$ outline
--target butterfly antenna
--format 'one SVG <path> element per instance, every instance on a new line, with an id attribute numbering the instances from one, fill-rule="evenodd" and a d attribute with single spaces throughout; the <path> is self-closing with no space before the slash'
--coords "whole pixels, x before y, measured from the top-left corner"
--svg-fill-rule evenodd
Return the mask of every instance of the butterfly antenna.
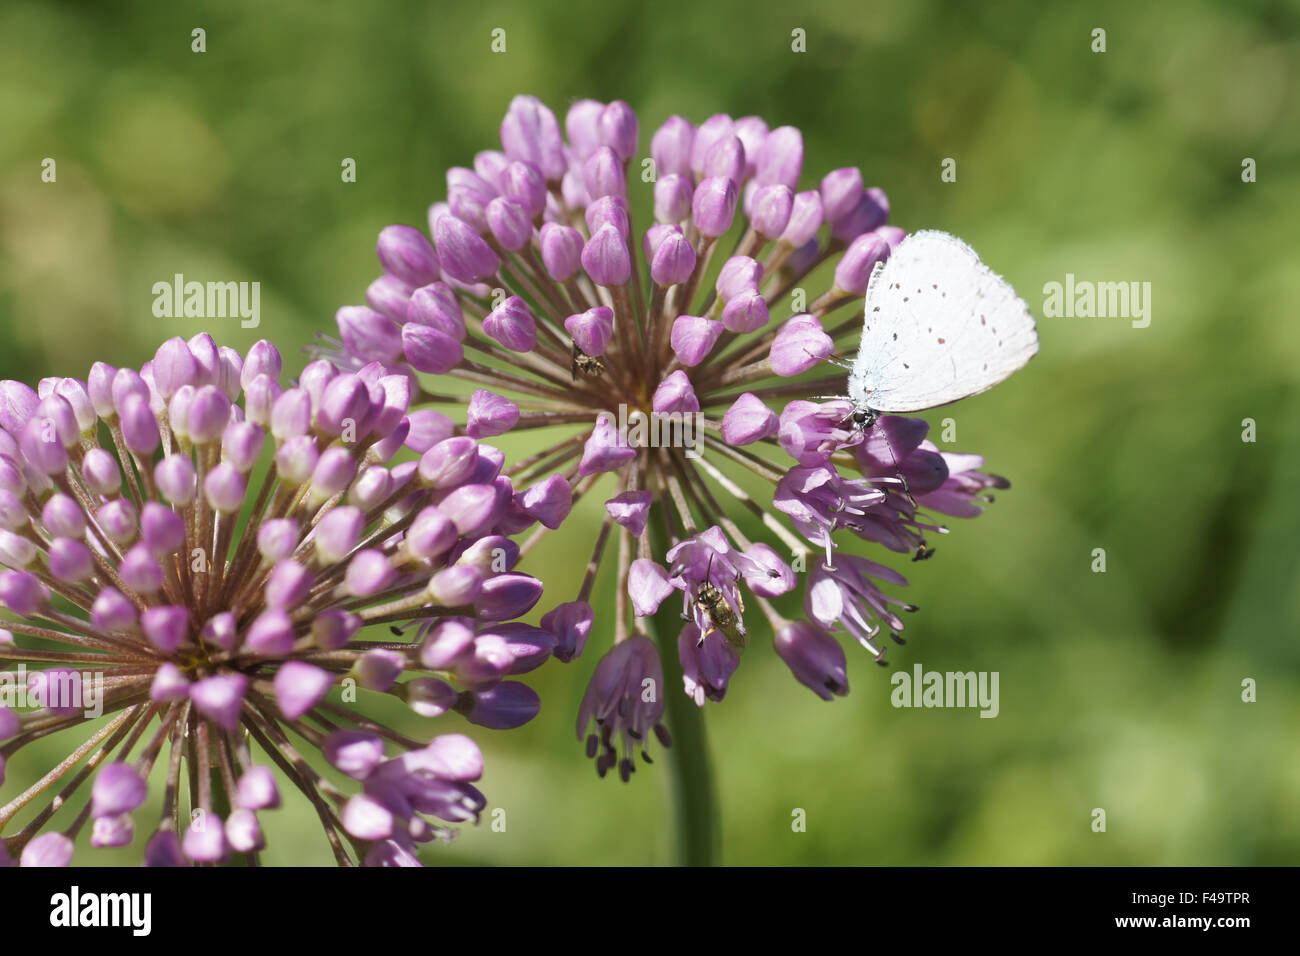
<path id="1" fill-rule="evenodd" d="M 892 445 L 892 441 L 886 433 L 885 441 L 895 468 L 895 475 L 899 480 L 909 503 L 913 508 L 917 508 L 918 504 L 915 498 L 911 493 L 909 484 L 906 478 L 898 464 Z"/>

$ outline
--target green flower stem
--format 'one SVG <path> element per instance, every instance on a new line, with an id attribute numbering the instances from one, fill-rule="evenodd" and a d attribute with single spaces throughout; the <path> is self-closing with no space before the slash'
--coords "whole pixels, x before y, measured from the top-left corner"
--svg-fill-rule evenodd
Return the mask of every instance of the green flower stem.
<path id="1" fill-rule="evenodd" d="M 679 865 L 710 866 L 717 862 L 720 843 L 717 800 L 703 716 L 699 707 L 682 690 L 682 674 L 676 644 L 683 623 L 680 619 L 679 604 L 670 597 L 650 622 L 663 664 L 665 687 L 660 690 L 666 697 L 666 723 L 672 737 L 672 747 L 659 751 L 670 764 L 675 807 Z"/>

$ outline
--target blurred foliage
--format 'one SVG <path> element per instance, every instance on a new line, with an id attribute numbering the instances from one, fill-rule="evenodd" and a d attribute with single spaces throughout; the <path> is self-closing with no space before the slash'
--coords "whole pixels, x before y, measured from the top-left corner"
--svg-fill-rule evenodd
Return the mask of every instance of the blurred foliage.
<path id="1" fill-rule="evenodd" d="M 1000 671 L 1001 714 L 891 708 L 889 674 L 850 648 L 851 696 L 827 705 L 796 684 L 762 638 L 748 651 L 725 702 L 706 713 L 722 798 L 724 861 L 739 864 L 1244 864 L 1300 861 L 1300 659 L 1298 373 L 1300 362 L 1295 227 L 1300 211 L 1300 5 L 1261 2 L 1091 5 L 811 2 L 600 4 L 584 1 L 468 4 L 307 2 L 68 3 L 9 0 L 0 15 L 0 376 L 84 375 L 92 360 L 139 366 L 165 337 L 207 329 L 236 348 L 270 336 L 297 368 L 296 353 L 377 275 L 372 239 L 389 222 L 423 223 L 426 205 L 444 195 L 443 171 L 492 146 L 511 95 L 530 91 L 561 113 L 574 98 L 627 99 L 641 115 L 642 147 L 667 115 L 751 114 L 804 130 L 808 186 L 829 169 L 854 163 L 888 192 L 899 225 L 948 229 L 968 240 L 1040 310 L 1043 284 L 1065 278 L 1151 281 L 1154 321 L 1144 330 L 1119 319 L 1040 319 L 1041 355 L 1005 386 L 931 417 L 957 419 L 957 450 L 978 451 L 1015 485 L 977 522 L 958 521 L 929 564 L 910 567 L 908 645 L 891 650 L 893 667 Z M 572 733 L 578 701 L 608 634 L 594 634 L 586 657 L 533 674 L 545 707 L 523 731 L 474 733 L 488 756 L 484 792 L 508 813 L 506 833 L 482 826 L 429 858 L 459 863 L 661 863 L 672 859 L 666 767 L 644 768 L 630 785 L 597 780 Z M 152 284 L 176 274 L 262 282 L 261 328 L 152 316 Z M 574 594 L 600 510 L 589 500 L 568 528 L 535 553 L 552 604 Z M 304 800 L 268 819 L 271 863 L 328 863 L 329 853 Z M 10 782 L 44 767 L 68 746 L 58 739 L 12 760 Z M 57 159 L 57 185 L 39 181 L 42 158 Z M 1258 680 L 1258 703 L 1241 703 L 1242 678 Z M 942 158 L 957 159 L 958 182 L 939 181 Z M 190 52 L 192 28 L 207 29 L 207 53 Z M 1242 158 L 1257 160 L 1258 183 L 1241 183 Z M 494 27 L 507 30 L 507 53 L 488 51 Z M 1088 570 L 1095 547 L 1107 549 L 1107 574 Z M 340 182 L 342 158 L 356 158 L 357 183 Z M 1107 809 L 1108 832 L 1090 831 L 1092 808 Z M 790 52 L 793 28 L 806 29 L 808 53 Z M 1107 53 L 1090 52 L 1093 28 L 1107 30 Z M 791 832 L 792 809 L 807 810 L 807 833 Z M 1241 442 L 1242 419 L 1258 422 L 1258 442 Z M 380 701 L 413 731 L 424 723 Z M 137 847 L 98 859 L 139 860 Z"/>

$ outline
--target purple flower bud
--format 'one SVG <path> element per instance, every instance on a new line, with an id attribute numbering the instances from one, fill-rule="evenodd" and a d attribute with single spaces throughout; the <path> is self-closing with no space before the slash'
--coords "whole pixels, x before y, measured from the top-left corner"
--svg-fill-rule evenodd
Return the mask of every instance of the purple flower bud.
<path id="1" fill-rule="evenodd" d="M 606 512 L 614 521 L 631 532 L 635 537 L 640 537 L 644 530 L 653 500 L 653 493 L 647 490 L 622 492 L 605 502 Z"/>
<path id="2" fill-rule="evenodd" d="M 0 384 L 0 426 L 12 434 L 21 433 L 35 411 L 40 399 L 37 393 L 24 383 L 13 380 L 2 380 Z"/>
<path id="3" fill-rule="evenodd" d="M 718 177 L 729 179 L 738 184 L 744 181 L 746 165 L 745 149 L 740 139 L 732 134 L 717 140 L 706 152 L 703 160 L 702 177 Z"/>
<path id="4" fill-rule="evenodd" d="M 831 223 L 843 218 L 853 211 L 863 193 L 863 181 L 861 171 L 855 167 L 844 167 L 830 172 L 821 180 L 820 193 L 825 218 Z"/>
<path id="5" fill-rule="evenodd" d="M 321 560 L 328 564 L 338 563 L 359 544 L 365 521 L 364 513 L 358 507 L 347 505 L 331 509 L 321 520 L 317 526 L 314 540 L 317 552 Z"/>
<path id="6" fill-rule="evenodd" d="M 266 340 L 259 340 L 249 349 L 240 374 L 241 386 L 246 390 L 251 382 L 255 381 L 260 375 L 267 375 L 273 382 L 279 379 L 282 369 L 282 360 L 279 352 L 273 344 Z"/>
<path id="7" fill-rule="evenodd" d="M 407 417 L 410 428 L 404 444 L 418 454 L 422 454 L 439 442 L 451 436 L 455 426 L 449 416 L 430 409 L 419 409 L 409 413 Z"/>
<path id="8" fill-rule="evenodd" d="M 495 686 L 488 689 L 468 694 L 468 702 L 463 706 L 458 704 L 457 709 L 471 723 L 491 729 L 511 729 L 521 726 L 534 718 L 540 710 L 540 699 L 534 690 L 527 685 L 516 681 L 503 681 Z"/>
<path id="9" fill-rule="evenodd" d="M 691 214 L 694 191 L 690 179 L 687 175 L 670 174 L 659 178 L 654 187 L 654 208 L 655 218 L 662 223 L 680 223 Z"/>
<path id="10" fill-rule="evenodd" d="M 345 575 L 345 585 L 349 594 L 363 597 L 379 593 L 391 586 L 396 574 L 383 552 L 376 549 L 364 549 L 352 557 Z"/>
<path id="11" fill-rule="evenodd" d="M 74 844 L 69 838 L 58 832 L 47 832 L 36 836 L 23 848 L 20 858 L 20 867 L 64 868 L 70 865 L 74 851 Z"/>
<path id="12" fill-rule="evenodd" d="M 67 538 L 56 538 L 50 543 L 48 564 L 50 572 L 61 581 L 79 583 L 86 581 L 93 574 L 95 566 L 91 552 L 81 540 Z"/>
<path id="13" fill-rule="evenodd" d="M 120 408 L 120 423 L 124 444 L 137 455 L 144 457 L 151 456 L 161 442 L 157 421 L 146 400 L 135 394 L 129 394 L 124 400 Z"/>
<path id="14" fill-rule="evenodd" d="M 722 314 L 721 323 L 727 330 L 740 333 L 753 332 L 767 324 L 769 316 L 766 300 L 757 290 L 741 293 L 727 302 Z"/>
<path id="15" fill-rule="evenodd" d="M 906 231 L 896 226 L 888 225 L 878 227 L 874 232 L 886 240 L 890 248 L 891 252 L 897 248 L 906 237 Z"/>
<path id="16" fill-rule="evenodd" d="M 303 435 L 286 440 L 276 452 L 275 463 L 277 474 L 281 480 L 294 485 L 299 485 L 307 483 L 317 463 L 319 455 L 314 437 Z"/>
<path id="17" fill-rule="evenodd" d="M 581 351 L 590 356 L 603 355 L 614 333 L 614 317 L 612 309 L 604 306 L 597 306 L 582 313 L 570 316 L 564 320 L 564 326 L 576 343 Z"/>
<path id="18" fill-rule="evenodd" d="M 154 381 L 159 393 L 163 399 L 169 399 L 180 386 L 195 384 L 197 364 L 185 340 L 177 336 L 163 343 L 156 352 L 152 366 Z"/>
<path id="19" fill-rule="evenodd" d="M 195 359 L 197 367 L 195 384 L 196 388 L 206 385 L 217 385 L 219 374 L 219 351 L 211 335 L 205 332 L 193 335 L 187 343 Z"/>
<path id="20" fill-rule="evenodd" d="M 566 663 L 582 654 L 594 620 L 593 610 L 587 602 L 576 601 L 561 604 L 541 618 L 541 627 L 555 637 L 555 645 L 552 652 L 555 658 Z"/>
<path id="21" fill-rule="evenodd" d="M 232 733 L 238 728 L 244 694 L 248 685 L 248 678 L 239 673 L 220 673 L 200 680 L 191 685 L 189 692 L 191 700 L 200 713 L 212 720 L 227 731 Z"/>
<path id="22" fill-rule="evenodd" d="M 269 657 L 284 657 L 292 651 L 295 640 L 294 625 L 288 614 L 273 607 L 259 615 L 250 626 L 244 642 L 245 648 L 252 653 Z"/>
<path id="23" fill-rule="evenodd" d="M 677 358 L 684 366 L 693 367 L 703 361 L 715 345 L 724 330 L 721 322 L 697 316 L 681 315 L 674 322 L 670 335 L 670 343 Z"/>
<path id="24" fill-rule="evenodd" d="M 584 246 L 581 255 L 582 266 L 594 283 L 604 286 L 621 286 L 629 281 L 631 274 L 631 260 L 626 242 L 615 226 L 607 224 L 600 228 Z"/>
<path id="25" fill-rule="evenodd" d="M 518 204 L 524 211 L 529 220 L 534 220 L 545 211 L 547 194 L 545 178 L 534 164 L 523 162 L 512 162 L 505 169 L 501 178 L 501 191 L 502 195 Z"/>
<path id="26" fill-rule="evenodd" d="M 516 352 L 528 352 L 535 348 L 537 341 L 536 322 L 526 303 L 519 296 L 510 296 L 488 314 L 483 321 L 483 329 L 485 334 L 506 348 Z"/>
<path id="27" fill-rule="evenodd" d="M 169 829 L 159 831 L 151 837 L 145 849 L 145 867 L 182 867 L 188 864 L 182 853 L 179 838 L 175 832 Z"/>
<path id="28" fill-rule="evenodd" d="M 246 473 L 255 465 L 260 455 L 265 438 L 265 431 L 251 422 L 243 421 L 232 421 L 223 432 L 222 441 L 222 457 L 239 470 Z"/>
<path id="29" fill-rule="evenodd" d="M 246 495 L 247 483 L 246 476 L 229 463 L 223 462 L 213 468 L 204 479 L 204 491 L 206 499 L 213 508 L 224 514 L 233 514 L 238 512 L 242 506 Z"/>
<path id="30" fill-rule="evenodd" d="M 453 667 L 472 650 L 474 643 L 474 633 L 464 619 L 450 618 L 436 623 L 426 636 L 421 648 L 420 659 L 423 666 L 431 670 L 446 670 Z"/>
<path id="31" fill-rule="evenodd" d="M 790 217 L 786 227 L 780 238 L 798 249 L 814 239 L 823 222 L 823 209 L 820 194 L 814 190 L 794 194 Z"/>
<path id="32" fill-rule="evenodd" d="M 112 396 L 112 386 L 117 371 L 116 367 L 97 361 L 92 367 L 87 379 L 87 390 L 92 404 L 98 416 L 108 421 L 115 419 L 116 411 Z M 14 400 L 11 392 L 8 402 Z M 29 410 L 23 417 L 31 414 Z M 35 406 L 34 400 L 30 405 Z"/>
<path id="33" fill-rule="evenodd" d="M 611 417 L 607 415 L 600 415 L 591 433 L 584 444 L 584 449 L 579 468 L 579 474 L 584 477 L 594 474 L 616 470 L 637 457 L 637 450 L 627 445 L 620 435 Z"/>
<path id="34" fill-rule="evenodd" d="M 486 389 L 474 389 L 465 412 L 465 434 L 472 438 L 488 438 L 508 432 L 519 420 L 519 406 L 507 399 Z"/>
<path id="35" fill-rule="evenodd" d="M 853 295 L 861 295 L 865 293 L 872 272 L 877 263 L 885 261 L 890 253 L 890 247 L 886 239 L 874 232 L 867 232 L 853 240 L 835 269 L 835 287 L 844 292 Z"/>
<path id="36" fill-rule="evenodd" d="M 461 362 L 464 354 L 461 342 L 439 329 L 411 322 L 402 327 L 400 337 L 402 353 L 413 368 L 421 373 L 445 374 Z"/>
<path id="37" fill-rule="evenodd" d="M 496 197 L 489 202 L 486 211 L 487 225 L 498 244 L 509 251 L 518 252 L 531 242 L 533 231 L 531 219 L 523 207 L 512 200 Z"/>
<path id="38" fill-rule="evenodd" d="M 477 567 L 458 565 L 445 568 L 435 574 L 430 580 L 428 592 L 433 602 L 445 607 L 460 607 L 469 605 L 477 595 L 482 586 L 483 574 Z"/>
<path id="39" fill-rule="evenodd" d="M 453 523 L 435 507 L 427 507 L 416 517 L 406 535 L 405 542 L 407 550 L 416 558 L 429 559 L 441 556 L 456 542 L 457 532 Z"/>
<path id="40" fill-rule="evenodd" d="M 664 415 L 678 413 L 692 413 L 700 411 L 700 404 L 695 394 L 689 378 L 685 372 L 679 369 L 672 372 L 661 381 L 652 398 L 652 409 L 657 414 Z"/>
<path id="41" fill-rule="evenodd" d="M 779 426 L 776 414 L 770 409 L 755 395 L 747 392 L 740 396 L 725 413 L 722 426 L 723 440 L 729 444 L 738 446 L 749 444 L 776 433 Z"/>
<path id="42" fill-rule="evenodd" d="M 801 133 L 795 127 L 786 126 L 770 131 L 757 155 L 755 177 L 760 185 L 782 184 L 794 190 L 802 170 L 804 149 Z"/>
<path id="43" fill-rule="evenodd" d="M 322 434 L 332 438 L 341 436 L 350 430 L 355 437 L 367 433 L 373 411 L 370 388 L 365 381 L 355 374 L 346 373 L 333 378 L 324 389 L 316 416 L 316 428 Z"/>
<path id="44" fill-rule="evenodd" d="M 204 812 L 203 816 L 196 819 L 187 828 L 182 841 L 182 849 L 185 856 L 194 862 L 205 863 L 219 863 L 227 854 L 223 823 L 215 813 Z"/>
<path id="45" fill-rule="evenodd" d="M 399 327 L 387 316 L 363 306 L 344 306 L 336 312 L 336 322 L 345 346 L 351 354 L 363 360 L 390 363 L 396 360 L 401 353 L 401 337 Z"/>
<path id="46" fill-rule="evenodd" d="M 723 114 L 715 114 L 704 121 L 695 131 L 691 146 L 691 172 L 698 177 L 702 177 L 705 159 L 711 147 L 719 140 L 731 134 L 734 124 L 730 116 Z"/>
<path id="47" fill-rule="evenodd" d="M 705 179 L 696 187 L 692 202 L 692 217 L 697 227 L 704 236 L 715 239 L 727 232 L 733 222 L 738 196 L 736 182 L 726 178 L 713 177 Z"/>
<path id="48" fill-rule="evenodd" d="M 42 510 L 41 520 L 49 534 L 62 537 L 77 538 L 81 537 L 85 530 L 85 518 L 80 506 L 69 496 L 59 493 L 49 497 Z M 15 505 L 24 512 L 21 524 L 26 524 L 25 509 L 15 498 Z M 8 530 L 17 530 L 14 526 Z"/>
<path id="49" fill-rule="evenodd" d="M 831 635 L 810 623 L 800 621 L 788 623 L 775 632 L 774 645 L 777 652 L 798 680 L 823 699 L 829 701 L 835 696 L 845 696 L 848 692 L 847 665 L 842 647 Z"/>
<path id="50" fill-rule="evenodd" d="M 481 180 L 491 188 L 499 190 L 502 177 L 505 171 L 512 161 L 503 152 L 498 150 L 483 150 L 474 155 L 474 172 Z"/>
<path id="51" fill-rule="evenodd" d="M 185 699 L 188 695 L 190 683 L 188 679 L 178 666 L 166 660 L 157 668 L 150 690 L 150 699 L 156 702 L 169 701 Z"/>
<path id="52" fill-rule="evenodd" d="M 378 735 L 363 730 L 339 730 L 331 733 L 326 739 L 322 747 L 322 751 L 327 761 L 336 769 L 347 776 L 363 781 L 384 760 L 384 743 Z"/>
<path id="53" fill-rule="evenodd" d="M 379 692 L 387 692 L 405 669 L 406 659 L 401 652 L 381 648 L 368 651 L 357 660 L 352 671 L 363 688 Z"/>
<path id="54" fill-rule="evenodd" d="M 625 243 L 630 241 L 630 220 L 626 202 L 619 197 L 607 195 L 594 200 L 586 207 L 585 218 L 589 233 L 593 235 L 604 225 L 609 224 L 615 226 Z"/>
<path id="55" fill-rule="evenodd" d="M 601 142 L 599 126 L 599 118 L 606 105 L 591 99 L 581 99 L 573 103 L 566 114 L 565 123 L 565 130 L 570 146 L 571 153 L 580 161 L 584 160 L 601 145 L 608 145 Z"/>
<path id="56" fill-rule="evenodd" d="M 232 851 L 246 853 L 264 849 L 265 841 L 258 819 L 252 811 L 236 809 L 225 820 L 224 832 L 226 841 Z"/>
<path id="57" fill-rule="evenodd" d="M 423 286 L 440 278 L 440 265 L 433 246 L 422 232 L 409 226 L 401 225 L 389 225 L 380 232 L 377 244 L 377 255 L 385 271 L 413 287 Z"/>
<path id="58" fill-rule="evenodd" d="M 435 227 L 435 237 L 438 256 L 444 272 L 453 279 L 466 283 L 475 283 L 495 274 L 500 266 L 500 259 L 496 253 L 467 223 L 453 215 L 445 215 L 439 219 Z"/>
<path id="59" fill-rule="evenodd" d="M 581 257 L 583 250 L 583 239 L 581 233 L 570 227 L 548 222 L 544 224 L 540 232 L 540 241 L 543 264 L 551 278 L 559 282 L 566 282 L 576 273 L 581 264 Z"/>
<path id="60" fill-rule="evenodd" d="M 535 97 L 520 95 L 513 98 L 500 130 L 503 148 L 509 159 L 533 163 L 550 182 L 558 181 L 564 173 L 566 166 L 563 150 L 563 141 L 558 122 L 552 111 Z"/>
<path id="61" fill-rule="evenodd" d="M 476 613 L 481 619 L 489 621 L 505 621 L 519 617 L 526 613 L 540 600 L 543 588 L 541 581 L 529 575 L 516 573 L 502 573 L 486 579 L 473 603 Z"/>
<path id="62" fill-rule="evenodd" d="M 660 181 L 667 175 L 678 175 L 690 177 L 691 172 L 691 156 L 695 130 L 690 121 L 675 115 L 668 118 L 652 137 L 650 150 Z"/>
<path id="63" fill-rule="evenodd" d="M 0 572 L 0 602 L 9 610 L 19 617 L 29 617 L 48 605 L 50 598 L 48 590 L 35 576 L 25 571 L 5 570 Z"/>
<path id="64" fill-rule="evenodd" d="M 682 627 L 678 639 L 678 653 L 683 672 L 684 691 L 701 708 L 707 700 L 721 701 L 725 696 L 729 680 L 739 664 L 739 653 L 722 634 L 716 631 L 701 639 L 700 627 L 693 622 Z"/>
<path id="65" fill-rule="evenodd" d="M 295 720 L 307 713 L 323 699 L 333 683 L 333 676 L 327 671 L 306 662 L 293 660 L 285 662 L 276 673 L 273 684 L 279 708 L 287 719 Z"/>
<path id="66" fill-rule="evenodd" d="M 159 650 L 166 654 L 173 654 L 189 633 L 189 613 L 186 608 L 178 606 L 154 606 L 146 609 L 141 616 L 141 626 L 150 642 Z"/>
<path id="67" fill-rule="evenodd" d="M 82 465 L 82 475 L 89 489 L 96 494 L 108 496 L 115 495 L 121 488 L 121 474 L 116 461 L 112 455 L 100 448 L 93 448 L 86 452 Z M 157 478 L 157 467 L 155 467 L 155 478 Z"/>
<path id="68" fill-rule="evenodd" d="M 727 260 L 720 271 L 715 286 L 719 295 L 725 302 L 744 293 L 755 291 L 764 271 L 762 265 L 752 258 L 743 256 L 734 256 Z"/>
<path id="69" fill-rule="evenodd" d="M 139 807 L 147 797 L 147 785 L 136 770 L 125 762 L 107 763 L 97 774 L 92 789 L 92 817 L 99 818 L 129 813 Z"/>
<path id="70" fill-rule="evenodd" d="M 238 779 L 236 791 L 236 805 L 239 809 L 254 811 L 278 808 L 282 803 L 273 773 L 268 767 L 255 765 L 248 768 Z"/>
<path id="71" fill-rule="evenodd" d="M 678 232 L 667 234 L 658 245 L 651 262 L 651 277 L 656 283 L 666 286 L 687 282 L 693 274 L 697 260 L 695 250 L 682 234 Z"/>
<path id="72" fill-rule="evenodd" d="M 96 848 L 128 846 L 132 842 L 134 835 L 134 825 L 132 817 L 128 813 L 112 817 L 103 817 L 92 820 L 91 846 Z"/>
<path id="73" fill-rule="evenodd" d="M 790 188 L 782 184 L 773 184 L 758 188 L 754 193 L 750 215 L 753 228 L 765 238 L 773 240 L 780 238 L 788 226 L 793 211 L 794 195 Z"/>
<path id="74" fill-rule="evenodd" d="M 96 513 L 96 519 L 100 526 L 113 541 L 121 546 L 127 544 L 134 538 L 138 525 L 138 514 L 132 504 L 125 499 L 117 499 L 104 504 Z"/>
<path id="75" fill-rule="evenodd" d="M 311 629 L 312 639 L 316 646 L 325 649 L 336 649 L 345 645 L 360 628 L 363 622 L 357 615 L 339 608 L 329 608 L 320 613 L 313 619 Z"/>
<path id="76" fill-rule="evenodd" d="M 289 611 L 297 607 L 306 599 L 314 580 L 313 575 L 299 563 L 285 558 L 276 564 L 266 582 L 264 593 L 267 607 L 278 610 Z"/>
<path id="77" fill-rule="evenodd" d="M 672 593 L 673 588 L 669 581 L 669 575 L 662 565 L 651 559 L 642 558 L 633 561 L 629 569 L 627 587 L 637 616 L 648 616 L 656 613 L 662 601 Z"/>
<path id="78" fill-rule="evenodd" d="M 223 650 L 232 650 L 235 646 L 238 639 L 236 618 L 232 612 L 223 611 L 209 618 L 200 629 L 200 638 L 203 644 L 217 647 Z"/>
<path id="79" fill-rule="evenodd" d="M 452 488 L 464 482 L 475 470 L 478 460 L 478 446 L 475 440 L 466 436 L 456 436 L 439 442 L 423 454 L 419 466 L 419 475 L 427 486 L 435 488 Z"/>
<path id="80" fill-rule="evenodd" d="M 884 192 L 878 188 L 873 187 L 863 192 L 850 212 L 837 220 L 832 220 L 832 237 L 847 244 L 864 233 L 869 232 L 885 224 L 889 218 L 890 208 L 888 200 Z"/>
<path id="81" fill-rule="evenodd" d="M 161 460 L 154 469 L 154 478 L 163 496 L 172 504 L 183 507 L 193 500 L 196 490 L 196 475 L 193 463 L 189 456 L 175 453 Z"/>
<path id="82" fill-rule="evenodd" d="M 471 535 L 481 534 L 493 526 L 504 510 L 495 486 L 488 484 L 466 484 L 453 489 L 442 501 L 438 507 L 456 526 L 461 535 Z"/>
<path id="83" fill-rule="evenodd" d="M 638 142 L 638 122 L 634 111 L 626 102 L 619 100 L 609 103 L 601 112 L 597 120 L 597 131 L 601 145 L 611 148 L 621 161 L 626 162 L 635 156 Z"/>
<path id="84" fill-rule="evenodd" d="M 196 390 L 187 415 L 187 428 L 189 436 L 196 444 L 205 444 L 219 439 L 230 420 L 232 406 L 229 398 L 220 389 L 213 385 L 204 385 Z M 119 412 L 124 411 L 119 404 Z"/>
<path id="85" fill-rule="evenodd" d="M 801 314 L 790 319 L 782 326 L 772 343 L 770 351 L 770 361 L 773 372 L 782 377 L 796 376 L 816 365 L 834 351 L 834 343 L 824 331 L 820 322 L 816 317 L 808 314 Z"/>
<path id="86" fill-rule="evenodd" d="M 367 288 L 366 299 L 370 308 L 399 324 L 405 321 L 410 299 L 413 291 L 411 286 L 394 276 L 385 274 L 374 280 Z"/>
<path id="87" fill-rule="evenodd" d="M 557 529 L 568 515 L 571 508 L 573 499 L 572 490 L 568 480 L 562 474 L 553 474 L 547 478 L 535 483 L 519 496 L 520 504 L 529 516 L 551 530 Z"/>
<path id="88" fill-rule="evenodd" d="M 68 464 L 68 453 L 58 436 L 54 423 L 48 419 L 30 418 L 22 429 L 20 442 L 23 455 L 34 469 L 45 475 L 57 475 L 63 473 Z"/>
<path id="89" fill-rule="evenodd" d="M 583 182 L 589 197 L 594 200 L 607 196 L 617 197 L 626 200 L 627 188 L 623 165 L 616 153 L 608 147 L 601 147 L 583 162 Z"/>
<path id="90" fill-rule="evenodd" d="M 120 592 L 113 588 L 107 587 L 101 590 L 92 605 L 91 612 L 92 623 L 99 629 L 111 633 L 124 633 L 134 629 L 136 622 L 136 610 L 134 605 Z"/>

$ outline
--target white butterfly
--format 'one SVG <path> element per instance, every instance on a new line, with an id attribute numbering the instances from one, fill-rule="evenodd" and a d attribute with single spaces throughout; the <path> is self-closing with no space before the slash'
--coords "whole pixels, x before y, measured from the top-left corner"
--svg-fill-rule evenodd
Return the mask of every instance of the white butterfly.
<path id="1" fill-rule="evenodd" d="M 881 412 L 911 412 L 944 405 L 986 391 L 1026 365 L 1039 348 L 1031 310 L 1006 281 L 985 266 L 970 245 L 942 231 L 919 231 L 905 238 L 885 262 L 876 264 L 866 290 L 864 324 L 860 347 L 848 377 L 848 393 L 855 406 L 854 422 L 867 428 Z"/>

